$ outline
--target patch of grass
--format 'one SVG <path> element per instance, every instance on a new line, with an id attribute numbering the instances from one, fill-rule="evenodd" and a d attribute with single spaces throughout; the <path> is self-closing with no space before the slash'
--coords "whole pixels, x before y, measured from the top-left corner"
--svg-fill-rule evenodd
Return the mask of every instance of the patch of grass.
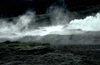
<path id="1" fill-rule="evenodd" d="M 16 48 L 24 50 L 39 49 L 44 48 L 51 50 L 54 50 L 54 46 L 50 45 L 49 43 L 45 43 L 35 42 L 13 42 L 5 41 L 7 42 L 0 43 L 0 48 L 13 48 L 18 49 Z"/>

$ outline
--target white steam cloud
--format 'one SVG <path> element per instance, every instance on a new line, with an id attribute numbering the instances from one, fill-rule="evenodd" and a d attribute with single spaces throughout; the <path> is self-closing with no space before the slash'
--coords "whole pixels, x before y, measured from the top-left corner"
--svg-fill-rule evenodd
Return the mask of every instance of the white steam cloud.
<path id="1" fill-rule="evenodd" d="M 80 29 L 84 31 L 100 31 L 100 13 L 97 13 L 96 16 L 89 16 L 84 19 L 77 19 L 73 20 L 69 23 L 67 28 L 70 29 Z"/>
<path id="2" fill-rule="evenodd" d="M 27 36 L 43 36 L 51 34 L 65 35 L 78 34 L 83 34 L 88 32 L 86 31 L 100 31 L 100 13 L 98 13 L 94 16 L 87 16 L 86 18 L 82 19 L 75 19 L 70 21 L 71 17 L 70 18 L 69 14 L 61 12 L 63 11 L 61 10 L 56 9 L 56 11 L 53 11 L 53 15 L 51 15 L 51 19 L 52 25 L 46 26 L 48 25 L 44 26 L 37 26 L 35 13 L 29 12 L 27 12 L 27 13 L 23 15 L 13 19 L 14 20 L 9 22 L 8 20 L 4 19 L 0 19 L 0 38 L 4 38 L 15 39 L 21 38 Z"/>

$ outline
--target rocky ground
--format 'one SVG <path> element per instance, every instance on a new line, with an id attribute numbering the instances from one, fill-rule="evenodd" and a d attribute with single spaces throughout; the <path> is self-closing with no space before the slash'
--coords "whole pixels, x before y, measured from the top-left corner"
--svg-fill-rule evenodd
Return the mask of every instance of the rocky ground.
<path id="1" fill-rule="evenodd" d="M 5 41 L 7 42 L 0 43 L 0 65 L 100 65 L 100 56 L 99 45 L 52 45 L 48 43 L 44 43 L 28 42 L 13 42 Z"/>

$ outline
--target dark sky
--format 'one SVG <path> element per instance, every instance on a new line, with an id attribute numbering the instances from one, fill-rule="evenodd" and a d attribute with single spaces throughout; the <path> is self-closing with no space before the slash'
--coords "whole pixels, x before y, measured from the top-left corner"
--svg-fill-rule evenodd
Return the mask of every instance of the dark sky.
<path id="1" fill-rule="evenodd" d="M 7 16 L 5 15 L 10 16 L 16 16 L 20 14 L 23 14 L 26 10 L 31 9 L 31 10 L 35 10 L 37 14 L 41 14 L 45 13 L 46 9 L 51 6 L 51 5 L 56 3 L 57 5 L 62 6 L 63 1 L 65 4 L 65 6 L 67 6 L 69 10 L 79 10 L 83 9 L 83 10 L 89 6 L 100 4 L 100 1 L 99 3 L 100 0 L 4 0 L 0 0 L 0 13 L 1 15 L 0 16 Z"/>

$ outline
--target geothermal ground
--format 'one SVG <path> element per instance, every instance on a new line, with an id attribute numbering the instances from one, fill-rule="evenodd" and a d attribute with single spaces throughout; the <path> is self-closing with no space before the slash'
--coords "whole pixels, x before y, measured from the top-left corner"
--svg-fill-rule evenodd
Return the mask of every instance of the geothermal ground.
<path id="1" fill-rule="evenodd" d="M 53 45 L 48 43 L 44 43 L 30 42 L 11 42 L 7 41 L 0 44 L 0 65 L 99 65 L 100 60 L 99 56 L 100 58 L 100 45 L 61 45 L 63 44 L 59 45 Z"/>
<path id="2" fill-rule="evenodd" d="M 53 11 L 48 13 L 50 14 L 48 15 L 49 14 L 44 15 L 36 16 L 34 12 L 29 12 L 31 11 L 26 12 L 26 14 L 21 15 L 17 17 L 9 19 L 0 19 L 0 59 L 0 65 L 100 65 L 100 33 L 100 13 L 94 14 L 90 16 L 82 17 L 79 15 L 81 17 L 75 17 L 78 15 L 74 15 L 77 13 L 68 12 L 70 11 L 65 12 L 62 8 L 57 8 Z"/>

